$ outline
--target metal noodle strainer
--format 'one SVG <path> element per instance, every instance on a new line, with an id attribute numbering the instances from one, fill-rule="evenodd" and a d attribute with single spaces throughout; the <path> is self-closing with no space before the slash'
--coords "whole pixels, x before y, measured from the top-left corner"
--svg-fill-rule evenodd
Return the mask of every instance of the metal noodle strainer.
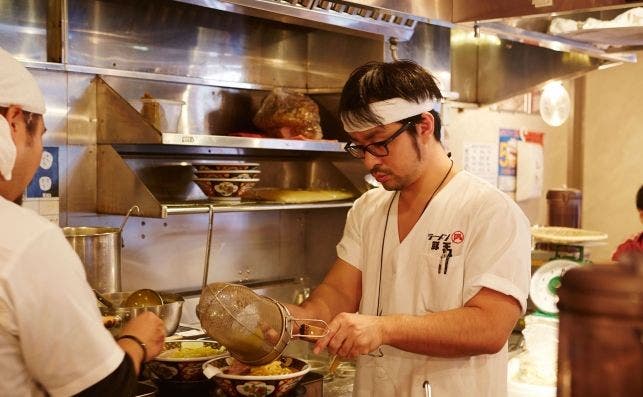
<path id="1" fill-rule="evenodd" d="M 233 357 L 244 364 L 256 366 L 268 364 L 281 356 L 282 352 L 293 337 L 303 337 L 307 339 L 321 338 L 327 334 L 327 325 L 323 320 L 305 319 L 296 319 L 292 317 L 284 305 L 275 300 L 268 297 L 258 295 L 249 288 L 241 285 L 218 282 L 207 285 L 203 290 L 196 310 L 202 327 L 210 336 L 226 347 Z M 312 333 L 311 329 L 317 330 Z"/>

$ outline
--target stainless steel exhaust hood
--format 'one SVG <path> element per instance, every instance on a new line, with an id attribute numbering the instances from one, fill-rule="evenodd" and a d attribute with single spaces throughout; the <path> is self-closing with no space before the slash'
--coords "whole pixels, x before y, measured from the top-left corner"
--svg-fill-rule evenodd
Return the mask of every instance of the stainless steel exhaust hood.
<path id="1" fill-rule="evenodd" d="M 636 62 L 636 55 L 624 52 L 643 49 L 643 29 L 639 27 L 610 28 L 592 29 L 585 34 L 552 34 L 547 32 L 552 20 L 558 17 L 580 22 L 592 18 L 603 21 L 612 19 L 618 15 L 632 8 L 642 6 L 643 2 L 626 0 L 496 0 L 492 2 L 473 0 L 453 0 L 453 10 L 452 23 L 473 26 L 477 32 L 493 33 L 499 37 L 559 51 L 568 51 L 582 53 L 594 57 L 617 62 Z"/>
<path id="2" fill-rule="evenodd" d="M 591 17 L 606 21 L 643 3 L 625 0 L 497 0 L 491 1 L 469 0 L 332 0 L 175 0 L 180 2 L 302 26 L 341 32 L 353 35 L 395 37 L 399 43 L 399 54 L 415 59 L 419 52 L 436 51 L 422 36 L 426 30 L 451 28 L 450 46 L 439 46 L 440 51 L 448 48 L 449 54 L 438 55 L 450 59 L 451 85 L 447 90 L 458 95 L 457 101 L 482 105 L 493 103 L 534 89 L 552 79 L 566 79 L 576 77 L 608 63 L 636 62 L 636 54 L 629 51 L 643 47 L 643 29 L 637 32 L 627 31 L 627 46 L 613 31 L 605 35 L 594 32 L 581 38 L 547 33 L 553 18 L 560 16 L 578 21 Z"/>
<path id="3" fill-rule="evenodd" d="M 210 8 L 287 23 L 333 30 L 333 27 L 350 31 L 354 34 L 360 35 L 367 34 L 394 37 L 401 41 L 409 40 L 413 33 L 417 21 L 423 19 L 416 15 L 401 11 L 395 7 L 395 1 L 389 1 L 393 7 L 384 7 L 353 2 L 317 0 L 177 0 L 177 1 Z"/>
<path id="4" fill-rule="evenodd" d="M 621 38 L 612 28 L 610 34 L 602 35 L 598 32 L 572 38 L 547 33 L 547 28 L 553 17 L 562 15 L 575 20 L 591 17 L 605 19 L 643 3 L 626 0 L 497 0 L 491 1 L 469 0 L 354 0 L 350 1 L 336 0 L 177 0 L 182 2 L 296 24 L 327 28 L 333 27 L 351 31 L 355 34 L 366 33 L 394 37 L 401 41 L 407 41 L 412 37 L 417 21 L 446 26 L 467 26 L 478 31 L 494 34 L 502 38 L 559 51 L 579 52 L 594 57 L 616 62 L 636 62 L 635 55 L 621 52 L 643 47 L 643 35 L 639 29 L 635 34 L 627 30 L 622 34 L 627 35 L 627 46 L 622 45 Z"/>

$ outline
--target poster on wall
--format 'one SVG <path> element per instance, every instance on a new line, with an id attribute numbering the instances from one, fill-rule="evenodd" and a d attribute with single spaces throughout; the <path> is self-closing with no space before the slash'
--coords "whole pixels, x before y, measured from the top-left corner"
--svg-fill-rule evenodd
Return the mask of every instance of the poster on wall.
<path id="1" fill-rule="evenodd" d="M 517 143 L 520 139 L 520 134 L 518 129 L 505 129 L 501 128 L 499 132 L 498 173 L 498 188 L 503 191 L 512 193 L 516 191 Z"/>
<path id="2" fill-rule="evenodd" d="M 522 135 L 523 140 L 517 142 L 516 187 L 516 201 L 522 201 L 541 197 L 543 188 L 544 168 L 543 139 L 544 134 L 539 132 L 528 132 Z"/>
<path id="3" fill-rule="evenodd" d="M 494 143 L 484 142 L 465 142 L 463 145 L 463 156 L 464 170 L 465 170 L 491 183 L 493 186 L 497 186 L 498 173 L 497 154 L 497 147 Z"/>

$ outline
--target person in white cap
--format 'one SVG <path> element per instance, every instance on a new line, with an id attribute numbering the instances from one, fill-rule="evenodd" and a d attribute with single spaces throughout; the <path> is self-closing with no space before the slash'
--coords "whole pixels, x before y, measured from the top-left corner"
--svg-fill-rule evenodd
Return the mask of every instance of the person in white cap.
<path id="1" fill-rule="evenodd" d="M 381 187 L 369 190 L 356 201 L 348 214 L 343 236 L 337 247 L 337 259 L 323 281 L 301 306 L 287 306 L 292 315 L 299 318 L 319 318 L 329 322 L 327 335 L 316 343 L 314 351 L 318 354 L 324 349 L 343 358 L 357 358 L 354 396 L 476 396 L 499 397 L 507 394 L 507 341 L 517 321 L 526 308 L 530 275 L 530 231 L 528 219 L 509 197 L 485 181 L 465 171 L 458 170 L 440 142 L 440 117 L 432 108 L 442 95 L 433 76 L 413 61 L 402 60 L 389 63 L 375 62 L 361 66 L 351 74 L 342 91 L 339 108 L 341 119 L 350 139 L 345 148 L 354 157 L 360 158 Z"/>
<path id="2" fill-rule="evenodd" d="M 42 139 L 45 129 L 43 118 L 45 111 L 44 98 L 33 76 L 7 52 L 0 48 L 0 396 L 134 396 L 137 384 L 136 378 L 143 362 L 150 360 L 161 351 L 164 339 L 164 323 L 155 314 L 148 312 L 133 319 L 121 331 L 126 337 L 116 341 L 103 325 L 93 292 L 86 280 L 82 263 L 65 238 L 60 228 L 35 213 L 16 204 L 36 171 L 42 155 Z"/>

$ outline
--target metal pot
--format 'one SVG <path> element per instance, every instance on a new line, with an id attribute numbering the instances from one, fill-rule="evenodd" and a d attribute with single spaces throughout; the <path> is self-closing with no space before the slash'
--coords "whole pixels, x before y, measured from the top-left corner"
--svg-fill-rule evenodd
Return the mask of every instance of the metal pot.
<path id="1" fill-rule="evenodd" d="M 122 301 L 123 303 L 132 292 L 117 292 L 102 294 L 104 298 L 110 301 L 116 309 L 109 309 L 101 304 L 100 310 L 103 317 L 103 323 L 111 332 L 115 337 L 119 335 L 123 326 L 130 320 L 142 313 L 146 311 L 150 311 L 158 315 L 164 321 L 166 337 L 172 335 L 178 327 L 181 316 L 184 298 L 177 294 L 165 292 L 159 292 L 164 302 L 162 305 L 142 307 L 121 307 Z"/>
<path id="2" fill-rule="evenodd" d="M 121 230 L 118 228 L 100 227 L 65 227 L 63 230 L 65 236 L 84 264 L 87 280 L 92 287 L 102 293 L 121 291 Z"/>
<path id="3" fill-rule="evenodd" d="M 139 206 L 133 206 L 127 213 L 120 228 L 110 227 L 64 227 L 63 231 L 68 241 L 76 252 L 84 265 L 87 279 L 89 283 L 93 288 L 102 293 L 108 293 L 121 291 L 121 254 L 122 238 L 121 234 L 124 226 L 133 210 L 139 211 Z"/>

